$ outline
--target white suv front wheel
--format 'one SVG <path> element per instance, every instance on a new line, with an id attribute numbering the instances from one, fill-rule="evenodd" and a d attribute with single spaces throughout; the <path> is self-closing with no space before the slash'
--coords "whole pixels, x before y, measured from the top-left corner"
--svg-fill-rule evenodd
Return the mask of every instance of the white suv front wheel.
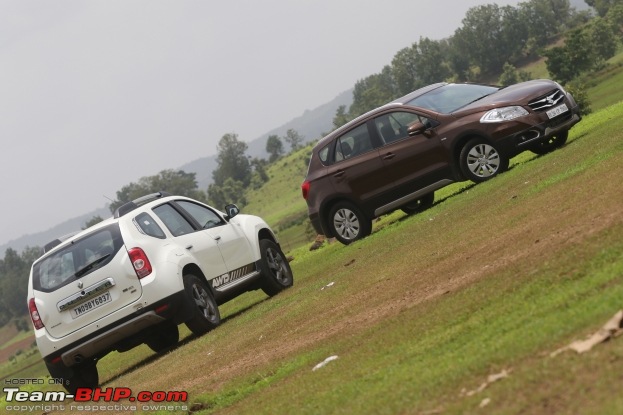
<path id="1" fill-rule="evenodd" d="M 267 295 L 272 296 L 293 285 L 293 275 L 289 264 L 279 246 L 269 239 L 261 239 L 259 243 L 261 254 L 261 259 L 259 262 L 259 267 L 263 277 L 261 288 Z"/>

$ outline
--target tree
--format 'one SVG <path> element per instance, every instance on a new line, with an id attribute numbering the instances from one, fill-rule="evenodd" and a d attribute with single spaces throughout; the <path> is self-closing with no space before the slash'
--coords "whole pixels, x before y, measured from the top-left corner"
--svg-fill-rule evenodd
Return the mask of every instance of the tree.
<path id="1" fill-rule="evenodd" d="M 302 148 L 302 144 L 304 140 L 304 136 L 300 135 L 296 130 L 292 129 L 288 129 L 284 138 L 284 139 L 290 146 L 292 152 Z"/>
<path id="2" fill-rule="evenodd" d="M 613 6 L 623 4 L 622 0 L 585 0 L 585 3 L 594 8 L 597 12 L 600 17 L 604 17 Z"/>
<path id="3" fill-rule="evenodd" d="M 524 3 L 519 3 L 519 8 L 521 19 L 528 29 L 529 37 L 529 41 L 528 52 L 532 53 L 547 45 L 553 38 L 559 34 L 566 24 L 570 22 L 572 16 L 572 12 L 569 0 L 531 0 Z"/>
<path id="4" fill-rule="evenodd" d="M 43 254 L 42 249 L 37 247 L 26 247 L 20 255 L 14 249 L 10 248 L 6 250 L 4 258 L 0 262 L 0 325 L 5 324 L 10 318 L 15 317 L 25 316 L 28 312 L 25 299 L 27 295 L 28 280 L 32 263 Z"/>
<path id="5" fill-rule="evenodd" d="M 565 41 L 565 45 L 547 50 L 543 54 L 548 58 L 546 65 L 551 77 L 562 83 L 567 83 L 576 78 L 582 73 L 601 68 L 606 60 L 615 54 L 618 43 L 614 26 L 606 19 L 597 17 L 584 27 L 575 29 L 569 32 Z"/>
<path id="6" fill-rule="evenodd" d="M 568 82 L 575 78 L 579 73 L 578 68 L 573 63 L 567 51 L 564 47 L 555 47 L 543 52 L 543 53 L 547 59 L 546 64 L 547 69 L 551 77 L 555 80 L 563 84 Z"/>
<path id="7" fill-rule="evenodd" d="M 620 40 L 623 35 L 623 1 L 621 4 L 617 4 L 610 8 L 606 16 L 606 17 L 613 27 L 614 31 L 618 36 Z"/>
<path id="8" fill-rule="evenodd" d="M 266 172 L 265 167 L 267 163 L 266 160 L 258 158 L 253 158 L 251 161 L 251 165 L 253 169 L 253 172 L 250 185 L 254 189 L 259 189 L 263 184 L 269 180 L 269 176 Z"/>
<path id="9" fill-rule="evenodd" d="M 492 74 L 501 71 L 505 62 L 514 63 L 521 55 L 524 45 L 528 38 L 528 29 L 521 17 L 519 10 L 509 6 L 502 7 L 493 4 L 474 7 L 468 10 L 460 28 L 455 31 L 455 47 L 459 45 L 459 51 L 469 56 L 470 63 L 479 67 L 482 73 Z"/>
<path id="10" fill-rule="evenodd" d="M 413 89 L 416 89 L 433 83 L 445 81 L 452 75 L 446 60 L 446 54 L 449 47 L 447 41 L 436 41 L 421 37 L 416 49 L 416 66 L 417 80 Z"/>
<path id="11" fill-rule="evenodd" d="M 199 200 L 206 200 L 205 193 L 198 189 L 195 177 L 196 173 L 187 173 L 181 170 L 164 170 L 156 175 L 143 177 L 136 183 L 133 182 L 121 188 L 116 194 L 116 199 L 109 207 L 112 212 L 125 203 L 146 195 L 160 191 L 165 191 L 172 194 L 190 197 Z"/>
<path id="12" fill-rule="evenodd" d="M 84 227 L 80 228 L 83 230 L 87 229 L 92 226 L 103 221 L 103 219 L 101 216 L 97 215 L 96 215 L 86 222 Z"/>
<path id="13" fill-rule="evenodd" d="M 618 27 L 615 27 L 608 18 L 595 17 L 586 28 L 588 31 L 588 35 L 593 46 L 592 51 L 595 61 L 592 67 L 601 67 L 605 61 L 615 55 L 619 43 L 617 36 Z"/>
<path id="14" fill-rule="evenodd" d="M 214 183 L 218 186 L 222 186 L 228 178 L 241 182 L 245 187 L 249 184 L 251 176 L 251 168 L 250 163 L 245 153 L 248 147 L 246 143 L 238 139 L 238 135 L 234 133 L 230 133 L 224 135 L 220 140 L 217 147 L 218 154 L 217 157 L 218 167 L 213 171 L 212 175 Z"/>
<path id="15" fill-rule="evenodd" d="M 284 152 L 283 143 L 280 138 L 276 135 L 270 135 L 267 140 L 266 145 L 266 151 L 269 155 L 269 162 L 271 163 L 277 160 L 282 156 Z"/>
<path id="16" fill-rule="evenodd" d="M 346 106 L 344 105 L 340 105 L 336 111 L 336 113 L 333 119 L 333 125 L 334 129 L 336 129 L 344 125 L 350 121 L 350 119 L 349 115 L 346 111 Z"/>
<path id="17" fill-rule="evenodd" d="M 518 71 L 516 67 L 508 63 L 506 63 L 503 68 L 503 72 L 499 79 L 499 84 L 503 86 L 511 85 L 519 82 L 526 81 L 530 79 L 530 74 L 525 71 Z"/>
<path id="18" fill-rule="evenodd" d="M 395 54 L 391 64 L 391 73 L 397 90 L 401 95 L 405 95 L 414 90 L 418 76 L 417 69 L 417 43 L 415 43 L 410 47 L 401 49 Z"/>
<path id="19" fill-rule="evenodd" d="M 356 82 L 353 93 L 353 102 L 349 109 L 349 116 L 353 118 L 393 100 L 401 94 L 397 91 L 390 66 L 385 66 L 381 73 L 369 76 Z"/>
<path id="20" fill-rule="evenodd" d="M 242 182 L 236 180 L 230 177 L 228 177 L 221 186 L 214 183 L 210 184 L 208 188 L 208 200 L 211 205 L 216 207 L 222 209 L 229 203 L 236 203 L 241 207 L 247 203 L 245 195 L 245 187 Z"/>

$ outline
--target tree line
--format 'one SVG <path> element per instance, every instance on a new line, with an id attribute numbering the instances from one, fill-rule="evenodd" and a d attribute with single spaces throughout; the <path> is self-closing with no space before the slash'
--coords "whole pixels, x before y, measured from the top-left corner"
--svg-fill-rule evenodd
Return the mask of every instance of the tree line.
<path id="1" fill-rule="evenodd" d="M 468 10 L 460 26 L 451 37 L 441 40 L 433 40 L 423 37 L 411 45 L 398 51 L 390 63 L 377 73 L 360 80 L 354 86 L 353 101 L 348 109 L 344 106 L 338 108 L 333 120 L 334 128 L 338 127 L 366 112 L 426 85 L 438 82 L 484 82 L 499 79 L 498 83 L 505 85 L 528 79 L 530 75 L 515 68 L 522 64 L 545 56 L 548 71 L 553 79 L 564 84 L 577 80 L 582 75 L 594 70 L 602 68 L 606 60 L 615 54 L 623 36 L 623 0 L 586 0 L 599 14 L 595 17 L 588 11 L 577 12 L 567 0 L 530 0 L 515 7 L 492 4 L 477 6 Z M 563 44 L 551 47 L 556 41 Z M 571 92 L 576 92 L 571 84 Z"/>

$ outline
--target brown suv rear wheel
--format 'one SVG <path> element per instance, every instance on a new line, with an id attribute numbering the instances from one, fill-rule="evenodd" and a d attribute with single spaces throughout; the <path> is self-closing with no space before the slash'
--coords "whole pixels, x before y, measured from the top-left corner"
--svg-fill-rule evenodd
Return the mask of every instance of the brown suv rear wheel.
<path id="1" fill-rule="evenodd" d="M 331 208 L 329 216 L 329 226 L 333 235 L 343 244 L 350 244 L 356 240 L 364 238 L 370 234 L 372 226 L 371 221 L 356 206 L 349 202 L 339 202 Z"/>

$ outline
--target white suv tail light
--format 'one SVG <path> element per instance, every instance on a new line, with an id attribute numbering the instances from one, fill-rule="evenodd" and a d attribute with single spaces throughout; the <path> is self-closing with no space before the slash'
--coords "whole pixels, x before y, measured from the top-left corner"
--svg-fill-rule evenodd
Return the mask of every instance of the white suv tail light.
<path id="1" fill-rule="evenodd" d="M 41 319 L 35 303 L 35 299 L 34 298 L 30 298 L 28 302 L 29 312 L 34 326 L 36 330 L 44 328 L 44 325 Z"/>
<path id="2" fill-rule="evenodd" d="M 128 251 L 129 256 L 136 273 L 139 279 L 143 278 L 149 275 L 152 271 L 152 267 L 149 260 L 144 251 L 140 248 L 136 247 L 129 250 Z"/>

